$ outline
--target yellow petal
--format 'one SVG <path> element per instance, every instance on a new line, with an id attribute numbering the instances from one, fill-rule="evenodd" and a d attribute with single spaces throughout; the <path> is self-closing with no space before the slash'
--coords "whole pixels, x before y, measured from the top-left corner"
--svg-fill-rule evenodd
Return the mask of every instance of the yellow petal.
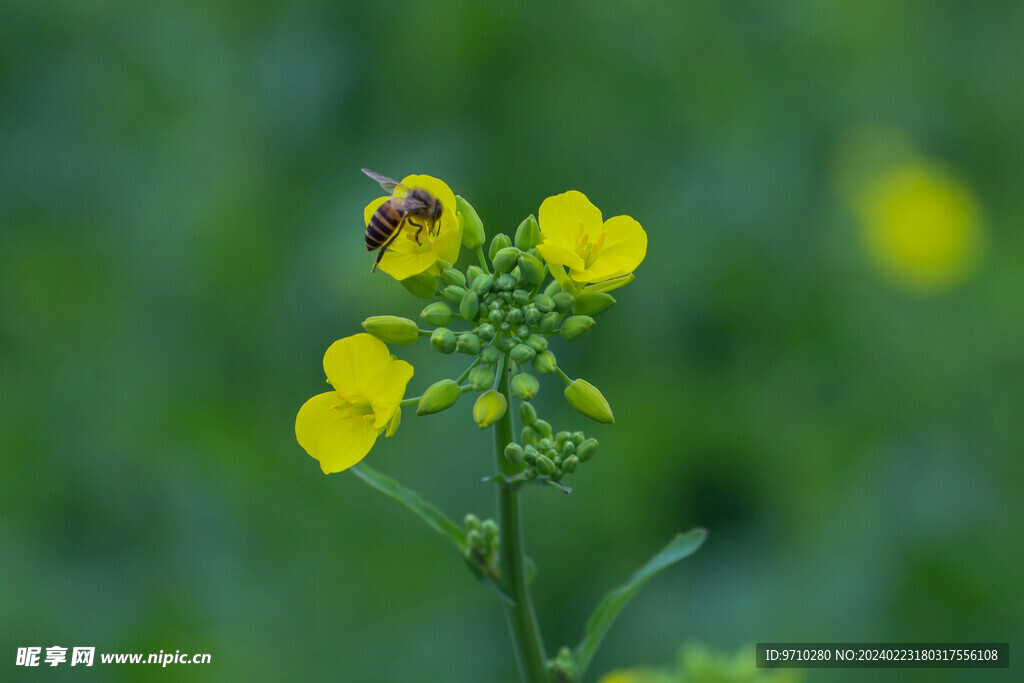
<path id="1" fill-rule="evenodd" d="M 605 235 L 604 243 L 590 267 L 579 271 L 573 270 L 570 274 L 575 281 L 588 283 L 599 282 L 631 273 L 638 267 L 645 257 L 647 246 L 647 235 L 638 222 L 629 216 L 616 216 L 605 222 L 603 228 Z"/>
<path id="2" fill-rule="evenodd" d="M 550 265 L 557 265 L 566 266 L 572 269 L 583 269 L 585 264 L 582 258 L 569 248 L 559 245 L 549 240 L 540 244 L 536 247 L 546 262 Z"/>
<path id="3" fill-rule="evenodd" d="M 360 415 L 347 416 L 334 407 L 340 403 L 336 392 L 327 392 L 312 397 L 300 409 L 296 418 L 295 431 L 298 442 L 310 456 L 318 460 L 325 474 L 342 471 L 361 461 L 372 447 L 380 431 Z"/>
<path id="4" fill-rule="evenodd" d="M 374 385 L 372 393 L 364 394 L 369 400 L 375 416 L 373 426 L 378 429 L 385 428 L 397 412 L 409 381 L 414 373 L 413 366 L 404 361 L 392 359 L 383 371 L 373 379 Z"/>
<path id="5" fill-rule="evenodd" d="M 379 268 L 397 280 L 403 280 L 418 275 L 432 267 L 437 260 L 437 254 L 432 251 L 428 251 L 412 253 L 400 251 L 391 251 L 389 246 L 389 250 L 380 262 Z M 399 236 L 391 246 L 395 246 L 404 240 Z"/>
<path id="6" fill-rule="evenodd" d="M 580 192 L 573 190 L 545 199 L 539 210 L 538 221 L 542 234 L 553 243 L 571 250 L 575 244 L 580 225 L 584 225 L 584 232 L 588 234 L 595 233 L 601 228 L 603 220 L 600 210 L 590 202 L 588 198 Z"/>
<path id="7" fill-rule="evenodd" d="M 373 383 L 392 361 L 391 355 L 386 345 L 378 339 L 367 333 L 361 333 L 335 341 L 324 354 L 323 365 L 329 382 L 340 392 L 369 397 L 374 387 Z"/>

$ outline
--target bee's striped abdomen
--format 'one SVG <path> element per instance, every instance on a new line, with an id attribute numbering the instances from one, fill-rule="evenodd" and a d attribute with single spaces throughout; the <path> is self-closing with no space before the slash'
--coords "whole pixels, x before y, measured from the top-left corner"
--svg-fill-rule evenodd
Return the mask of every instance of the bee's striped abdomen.
<path id="1" fill-rule="evenodd" d="M 400 224 L 403 217 L 402 213 L 395 209 L 390 199 L 382 204 L 373 215 L 366 229 L 365 236 L 366 247 L 370 251 L 377 249 L 389 239 Z"/>

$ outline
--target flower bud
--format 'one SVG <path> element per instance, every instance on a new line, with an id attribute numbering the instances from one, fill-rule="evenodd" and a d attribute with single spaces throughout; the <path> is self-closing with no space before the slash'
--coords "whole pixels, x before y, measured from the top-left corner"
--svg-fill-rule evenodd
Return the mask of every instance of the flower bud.
<path id="1" fill-rule="evenodd" d="M 536 431 L 526 425 L 522 430 L 521 435 L 521 440 L 526 448 L 525 457 L 528 462 L 531 462 L 535 454 L 532 449 L 538 442 L 538 437 Z"/>
<path id="2" fill-rule="evenodd" d="M 468 513 L 464 518 L 464 526 L 468 531 L 479 530 L 480 528 L 480 522 L 478 518 L 474 515 L 472 513 Z"/>
<path id="3" fill-rule="evenodd" d="M 541 314 L 534 304 L 531 303 L 527 305 L 524 315 L 525 322 L 530 325 L 535 325 L 539 323 L 541 316 Z"/>
<path id="4" fill-rule="evenodd" d="M 614 418 L 609 404 L 598 389 L 585 380 L 576 379 L 565 389 L 564 394 L 569 403 L 578 411 L 584 415 L 598 422 L 606 424 L 614 424 Z"/>
<path id="5" fill-rule="evenodd" d="M 466 288 L 456 285 L 447 285 L 442 291 L 442 296 L 448 301 L 455 306 L 460 306 L 462 300 L 466 293 Z"/>
<path id="6" fill-rule="evenodd" d="M 441 273 L 441 280 L 447 285 L 455 285 L 465 287 L 466 285 L 466 277 L 462 272 L 454 268 L 446 268 Z"/>
<path id="7" fill-rule="evenodd" d="M 534 303 L 538 310 L 544 313 L 548 313 L 554 309 L 554 302 L 552 298 L 545 294 L 538 294 L 534 299 Z"/>
<path id="8" fill-rule="evenodd" d="M 387 425 L 385 435 L 388 439 L 395 434 L 400 425 L 402 414 L 402 410 L 400 405 Z"/>
<path id="9" fill-rule="evenodd" d="M 493 324 L 497 325 L 501 324 L 504 320 L 504 316 L 500 309 L 501 308 L 493 308 L 488 315 L 488 320 Z"/>
<path id="10" fill-rule="evenodd" d="M 494 383 L 495 375 L 494 370 L 485 365 L 480 365 L 472 370 L 469 376 L 469 382 L 473 389 L 477 391 L 483 391 L 492 387 Z"/>
<path id="11" fill-rule="evenodd" d="M 431 325 L 438 326 L 442 326 L 446 325 L 450 322 L 452 315 L 452 311 L 449 305 L 443 302 L 435 302 L 425 307 L 420 313 L 420 317 Z"/>
<path id="12" fill-rule="evenodd" d="M 492 263 L 496 272 L 501 273 L 507 273 L 512 270 L 515 266 L 521 252 L 517 247 L 507 247 L 498 251 L 492 259 Z"/>
<path id="13" fill-rule="evenodd" d="M 584 432 L 580 431 L 577 431 L 572 433 L 571 439 L 575 446 L 579 446 L 586 439 Z"/>
<path id="14" fill-rule="evenodd" d="M 480 357 L 483 362 L 489 365 L 494 365 L 498 360 L 500 356 L 499 350 L 493 346 L 485 346 L 480 353 Z"/>
<path id="15" fill-rule="evenodd" d="M 577 298 L 573 307 L 573 313 L 577 315 L 595 316 L 607 310 L 615 305 L 616 301 L 610 294 L 600 292 L 594 293 L 586 293 Z"/>
<path id="16" fill-rule="evenodd" d="M 477 333 L 483 341 L 491 341 L 494 337 L 496 333 L 494 325 L 490 323 L 481 323 L 477 329 Z"/>
<path id="17" fill-rule="evenodd" d="M 512 292 L 514 302 L 519 306 L 525 306 L 530 302 L 531 298 L 530 292 L 524 289 L 518 288 Z"/>
<path id="18" fill-rule="evenodd" d="M 544 446 L 544 448 L 550 448 L 551 444 L 550 439 L 552 435 L 552 427 L 547 421 L 541 420 L 537 420 L 532 426 L 538 433 L 542 440 L 547 442 Z"/>
<path id="19" fill-rule="evenodd" d="M 537 334 L 531 334 L 526 337 L 525 342 L 528 345 L 537 352 L 542 352 L 547 350 L 548 346 L 548 341 L 544 336 Z"/>
<path id="20" fill-rule="evenodd" d="M 383 316 L 373 316 L 363 321 L 362 326 L 364 330 L 385 343 L 404 344 L 413 344 L 418 338 L 418 326 L 414 321 L 401 317 L 387 315 Z"/>
<path id="21" fill-rule="evenodd" d="M 544 290 L 544 294 L 549 297 L 553 297 L 557 293 L 562 291 L 561 284 L 557 280 L 553 280 Z"/>
<path id="22" fill-rule="evenodd" d="M 563 471 L 567 473 L 574 473 L 579 463 L 579 458 L 575 455 L 571 455 L 563 461 L 562 466 Z"/>
<path id="23" fill-rule="evenodd" d="M 539 472 L 544 475 L 551 475 L 556 471 L 556 466 L 552 460 L 545 455 L 541 455 L 536 458 L 535 465 Z"/>
<path id="24" fill-rule="evenodd" d="M 424 272 L 401 281 L 402 286 L 414 296 L 425 299 L 432 299 L 437 292 L 437 278 L 425 271 Z"/>
<path id="25" fill-rule="evenodd" d="M 548 375 L 555 373 L 557 366 L 556 359 L 553 353 L 549 350 L 537 354 L 532 361 L 532 366 L 538 373 Z"/>
<path id="26" fill-rule="evenodd" d="M 462 393 L 461 387 L 454 380 L 446 379 L 437 382 L 429 387 L 421 398 L 417 406 L 417 415 L 422 416 L 437 413 L 452 407 L 458 400 Z"/>
<path id="27" fill-rule="evenodd" d="M 486 519 L 481 526 L 481 531 L 483 534 L 487 545 L 488 551 L 496 547 L 499 536 L 499 530 L 496 522 L 492 519 Z"/>
<path id="28" fill-rule="evenodd" d="M 590 438 L 585 440 L 577 446 L 576 455 L 580 462 L 588 461 L 596 452 L 598 446 L 598 442 L 595 438 Z"/>
<path id="29" fill-rule="evenodd" d="M 432 333 L 430 339 L 431 343 L 436 350 L 444 354 L 450 354 L 456 349 L 456 339 L 455 335 L 450 329 L 443 327 L 438 327 Z"/>
<path id="30" fill-rule="evenodd" d="M 560 451 L 563 456 L 567 457 L 573 455 L 576 451 L 576 446 L 571 440 L 564 443 L 561 447 Z"/>
<path id="31" fill-rule="evenodd" d="M 471 321 L 475 320 L 479 310 L 479 294 L 474 290 L 469 290 L 463 298 L 460 304 L 460 315 L 466 320 Z"/>
<path id="32" fill-rule="evenodd" d="M 524 452 L 521 446 L 515 443 L 509 443 L 505 448 L 504 452 L 505 456 L 511 463 L 516 464 L 522 463 L 524 460 Z"/>
<path id="33" fill-rule="evenodd" d="M 510 383 L 510 389 L 517 397 L 523 400 L 531 400 L 537 393 L 539 389 L 539 381 L 533 376 L 526 373 L 521 373 L 514 376 Z"/>
<path id="34" fill-rule="evenodd" d="M 472 288 L 481 296 L 485 295 L 490 291 L 494 281 L 494 275 L 482 274 L 473 281 Z"/>
<path id="35" fill-rule="evenodd" d="M 525 363 L 531 361 L 536 354 L 535 350 L 525 344 L 516 344 L 511 351 L 510 356 L 512 360 L 518 363 Z"/>
<path id="36" fill-rule="evenodd" d="M 551 297 L 556 311 L 563 313 L 569 310 L 575 302 L 575 299 L 571 293 L 562 291 Z"/>
<path id="37" fill-rule="evenodd" d="M 528 254 L 524 253 L 520 255 L 518 262 L 522 281 L 538 284 L 543 280 L 546 273 L 544 264 L 537 258 Z"/>
<path id="38" fill-rule="evenodd" d="M 557 313 L 553 311 L 545 314 L 541 317 L 538 327 L 543 334 L 551 334 L 556 330 L 561 316 Z"/>
<path id="39" fill-rule="evenodd" d="M 508 294 L 508 298 L 503 299 L 509 301 L 511 297 L 510 291 L 514 289 L 517 283 L 517 279 L 511 274 L 506 273 L 498 277 L 496 284 L 498 289 L 503 291 L 503 294 Z"/>
<path id="40" fill-rule="evenodd" d="M 475 529 L 468 532 L 466 538 L 466 543 L 469 550 L 479 554 L 486 554 L 487 546 L 482 530 L 478 529 Z"/>
<path id="41" fill-rule="evenodd" d="M 480 266 L 473 264 L 468 267 L 466 271 L 467 282 L 471 283 L 475 282 L 478 277 L 484 274 L 482 269 Z"/>
<path id="42" fill-rule="evenodd" d="M 516 328 L 516 335 L 521 339 L 526 339 L 530 336 L 531 332 L 531 327 L 527 324 L 523 323 Z"/>
<path id="43" fill-rule="evenodd" d="M 511 246 L 512 242 L 510 238 L 503 233 L 498 233 L 491 241 L 488 251 L 488 257 L 493 261 L 498 251 L 504 248 Z"/>
<path id="44" fill-rule="evenodd" d="M 498 339 L 496 344 L 500 352 L 508 352 L 517 344 L 513 338 L 505 336 Z"/>
<path id="45" fill-rule="evenodd" d="M 476 249 L 484 244 L 486 236 L 482 222 L 477 213 L 470 203 L 460 196 L 456 196 L 456 212 L 462 216 L 462 241 L 463 245 L 470 249 Z"/>
<path id="46" fill-rule="evenodd" d="M 511 308 L 505 315 L 504 319 L 512 325 L 517 325 L 524 321 L 524 316 L 520 308 Z"/>
<path id="47" fill-rule="evenodd" d="M 543 237 L 540 231 L 538 223 L 535 217 L 531 213 L 519 226 L 515 235 L 515 243 L 517 247 L 524 251 L 532 248 L 543 241 Z"/>
<path id="48" fill-rule="evenodd" d="M 520 405 L 520 416 L 522 424 L 528 426 L 533 425 L 538 419 L 536 411 L 530 402 L 523 401 Z"/>
<path id="49" fill-rule="evenodd" d="M 489 390 L 480 395 L 474 405 L 473 410 L 473 418 L 476 423 L 481 429 L 485 429 L 491 426 L 500 420 L 504 415 L 507 409 L 507 402 L 505 396 L 500 392 L 493 390 Z"/>
<path id="50" fill-rule="evenodd" d="M 579 339 L 586 335 L 595 325 L 594 319 L 585 315 L 575 315 L 569 317 L 564 320 L 561 326 L 560 331 L 562 338 L 571 341 Z"/>
<path id="51" fill-rule="evenodd" d="M 458 336 L 456 351 L 469 355 L 477 355 L 481 350 L 481 340 L 476 334 L 470 333 L 463 333 Z"/>

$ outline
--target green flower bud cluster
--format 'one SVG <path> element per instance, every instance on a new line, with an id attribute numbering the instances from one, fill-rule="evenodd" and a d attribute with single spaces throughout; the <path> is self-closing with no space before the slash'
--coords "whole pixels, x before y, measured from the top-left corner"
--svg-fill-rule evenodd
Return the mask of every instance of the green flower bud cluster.
<path id="1" fill-rule="evenodd" d="M 520 405 L 520 419 L 523 425 L 521 436 L 521 445 L 517 443 L 510 444 L 505 450 L 505 457 L 515 465 L 524 464 L 523 476 L 529 481 L 541 476 L 546 477 L 554 481 L 560 481 L 564 475 L 575 472 L 580 463 L 590 459 L 596 451 L 598 443 L 596 439 L 589 438 L 581 431 L 574 432 L 562 431 L 554 433 L 550 423 L 539 418 L 535 408 L 529 401 L 522 401 Z"/>
<path id="2" fill-rule="evenodd" d="M 563 681 L 572 681 L 576 679 L 577 669 L 573 657 L 572 652 L 569 647 L 564 646 L 560 648 L 556 657 L 546 662 L 546 668 L 549 676 L 552 680 Z"/>
<path id="3" fill-rule="evenodd" d="M 464 519 L 464 525 L 466 532 L 465 556 L 468 561 L 476 565 L 482 573 L 496 580 L 500 579 L 500 573 L 498 561 L 500 542 L 499 527 L 493 519 L 487 519 L 481 522 L 474 514 L 467 514 Z"/>

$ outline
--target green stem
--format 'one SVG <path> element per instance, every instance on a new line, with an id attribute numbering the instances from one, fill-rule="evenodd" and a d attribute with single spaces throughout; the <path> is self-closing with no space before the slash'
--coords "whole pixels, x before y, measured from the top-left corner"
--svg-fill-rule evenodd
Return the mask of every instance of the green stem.
<path id="1" fill-rule="evenodd" d="M 481 267 L 485 274 L 491 274 L 483 251 L 482 246 L 478 246 L 473 250 L 479 261 Z"/>
<path id="2" fill-rule="evenodd" d="M 518 492 L 499 485 L 498 490 L 498 505 L 500 536 L 500 562 L 503 582 L 515 604 L 505 605 L 507 619 L 514 642 L 521 677 L 528 683 L 542 683 L 548 681 L 543 644 L 527 583 L 524 563 L 523 538 Z M 502 368 L 498 390 L 503 393 L 509 405 L 509 409 L 495 427 L 496 460 L 499 472 L 507 476 L 515 476 L 517 467 L 504 457 L 505 446 L 514 441 L 507 353 Z"/>
<path id="3" fill-rule="evenodd" d="M 417 405 L 422 398 L 422 396 L 415 397 L 404 399 L 400 402 L 400 407 L 406 407 L 414 405 Z"/>

